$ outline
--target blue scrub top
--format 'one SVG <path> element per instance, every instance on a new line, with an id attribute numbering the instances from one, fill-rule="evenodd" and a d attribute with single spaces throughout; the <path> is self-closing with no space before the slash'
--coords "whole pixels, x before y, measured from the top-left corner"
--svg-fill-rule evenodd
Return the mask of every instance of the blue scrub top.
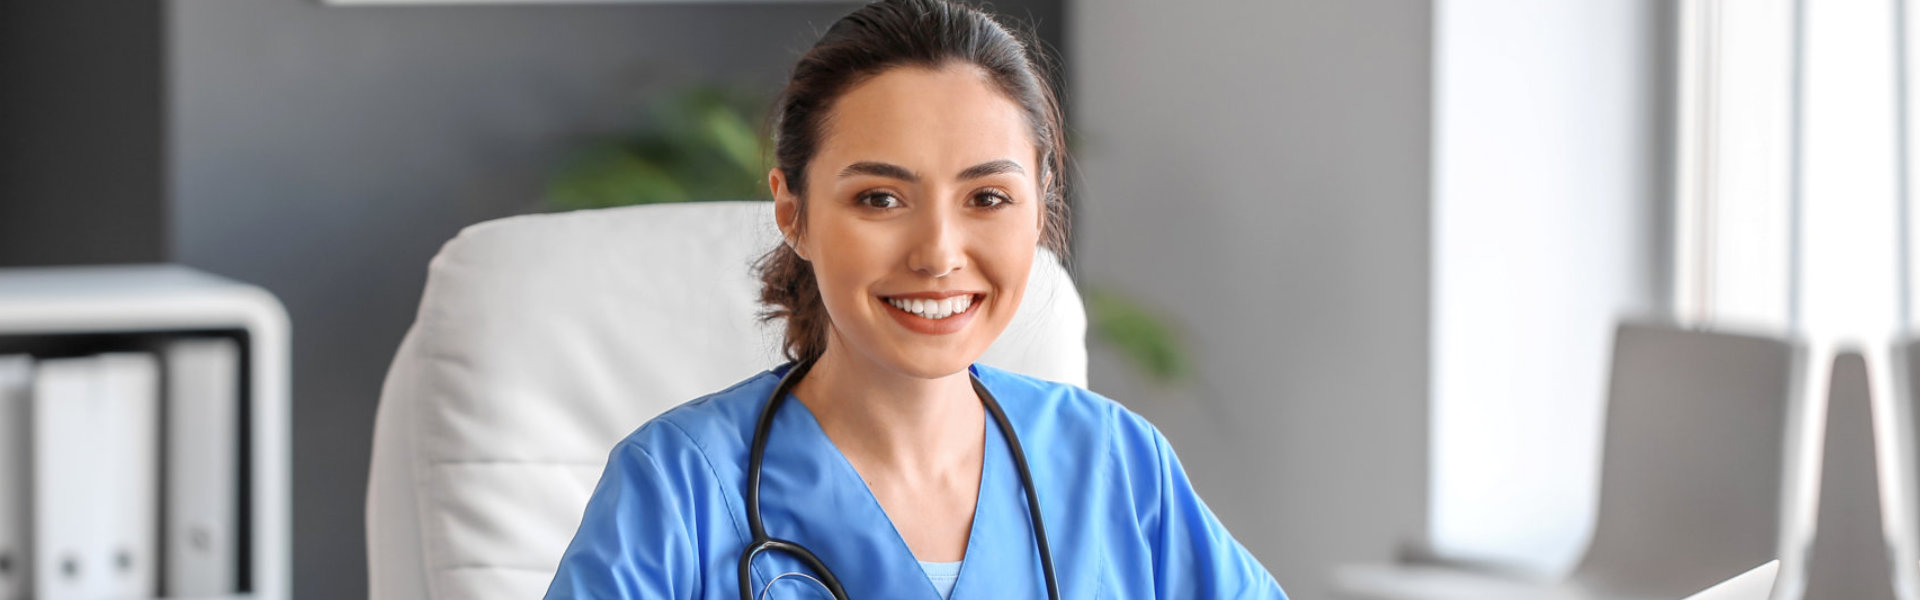
<path id="1" fill-rule="evenodd" d="M 998 400 L 1023 444 L 1035 482 L 1063 598 L 1287 598 L 1267 570 L 1234 539 L 1199 498 L 1165 438 L 1147 421 L 1113 401 L 1081 388 L 975 364 L 970 369 Z M 738 598 L 738 557 L 749 541 L 743 496 L 750 443 L 756 419 L 790 363 L 754 376 L 726 389 L 679 406 L 644 424 L 615 447 L 547 594 L 547 599 Z M 790 397 L 776 413 L 762 470 L 761 510 L 768 535 L 804 544 L 832 569 L 852 599 L 938 599 L 942 598 L 858 473 L 832 443 L 804 404 Z M 1045 586 L 1018 472 L 999 428 L 983 417 L 986 444 L 975 516 L 952 599 L 1044 597 Z M 810 570 L 786 553 L 772 551 L 755 558 L 754 598 L 829 598 Z"/>

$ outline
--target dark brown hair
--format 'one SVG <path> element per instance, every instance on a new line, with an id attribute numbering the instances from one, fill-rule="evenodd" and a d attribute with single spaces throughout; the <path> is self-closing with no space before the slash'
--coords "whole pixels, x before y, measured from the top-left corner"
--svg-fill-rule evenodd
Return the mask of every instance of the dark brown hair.
<path id="1" fill-rule="evenodd" d="M 1066 256 L 1067 213 L 1064 199 L 1066 150 L 1061 106 L 1050 82 L 1051 62 L 1031 31 L 1017 33 L 977 8 L 945 0 L 883 0 L 860 8 L 836 22 L 797 63 L 787 86 L 776 99 L 770 116 L 774 139 L 774 160 L 798 200 L 797 230 L 805 231 L 807 166 L 817 153 L 824 125 L 834 101 L 855 85 L 893 68 L 908 66 L 938 68 L 953 62 L 982 67 L 1001 92 L 1023 109 L 1040 157 L 1044 225 L 1040 243 L 1060 257 Z M 785 319 L 784 353 L 789 360 L 811 362 L 824 353 L 830 323 L 810 264 L 783 243 L 760 259 L 758 267 L 762 283 L 763 320 Z"/>

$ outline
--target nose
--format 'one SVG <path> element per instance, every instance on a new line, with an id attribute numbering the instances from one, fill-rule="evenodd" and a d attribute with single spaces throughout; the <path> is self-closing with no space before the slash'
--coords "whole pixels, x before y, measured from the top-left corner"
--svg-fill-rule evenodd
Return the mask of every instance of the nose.
<path id="1" fill-rule="evenodd" d="M 956 225 L 952 216 L 946 210 L 929 210 L 922 213 L 921 226 L 916 228 L 908 265 L 913 271 L 935 278 L 945 277 L 964 268 L 966 262 L 964 248 L 964 234 Z"/>

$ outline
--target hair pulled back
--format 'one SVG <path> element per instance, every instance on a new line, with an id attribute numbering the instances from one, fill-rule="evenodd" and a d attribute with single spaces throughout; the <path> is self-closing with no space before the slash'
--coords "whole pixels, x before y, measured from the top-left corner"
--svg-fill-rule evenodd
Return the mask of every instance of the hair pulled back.
<path id="1" fill-rule="evenodd" d="M 1066 253 L 1066 208 L 1064 200 L 1066 151 L 1061 108 L 1051 84 L 1048 57 L 1031 33 L 1017 34 L 980 9 L 946 0 L 882 0 L 862 7 L 837 21 L 797 62 L 788 84 L 776 99 L 770 115 L 774 137 L 774 160 L 798 201 L 797 231 L 805 231 L 807 167 L 818 151 L 825 122 L 833 102 L 857 84 L 895 67 L 939 68 L 950 63 L 970 64 L 982 68 L 1002 93 L 1023 110 L 1040 158 L 1043 213 L 1041 244 L 1063 258 Z M 825 352 L 830 323 L 810 263 L 782 243 L 759 260 L 758 268 L 762 283 L 763 321 L 782 319 L 787 323 L 782 347 L 788 360 L 811 362 Z"/>

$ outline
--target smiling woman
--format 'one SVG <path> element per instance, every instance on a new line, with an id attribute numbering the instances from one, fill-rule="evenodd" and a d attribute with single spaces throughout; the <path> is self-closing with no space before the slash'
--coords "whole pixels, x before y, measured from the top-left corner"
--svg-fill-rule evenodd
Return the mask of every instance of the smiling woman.
<path id="1" fill-rule="evenodd" d="M 835 117 L 811 161 L 782 161 L 769 177 L 782 230 L 792 239 L 791 252 L 808 263 L 832 328 L 803 335 L 825 334 L 822 348 L 805 347 L 820 339 L 790 338 L 789 351 L 797 361 L 817 353 L 821 363 L 817 378 L 851 367 L 870 372 L 857 378 L 864 382 L 899 376 L 926 379 L 959 373 L 1003 332 L 1020 300 L 1042 231 L 1048 226 L 1039 175 L 1048 170 L 1021 165 L 1036 165 L 1042 156 L 1020 107 L 998 91 L 986 69 L 958 61 L 930 67 L 897 67 L 848 89 L 833 105 Z M 914 307 L 961 294 L 976 302 L 961 318 L 935 321 L 920 310 L 899 311 L 888 300 L 912 300 Z M 837 346 L 865 348 L 863 364 L 850 364 Z M 962 377 L 945 386 L 952 395 L 970 395 Z M 787 171 L 811 170 L 810 177 L 788 177 Z M 795 190 L 794 182 L 810 182 L 810 190 Z"/>
<path id="2" fill-rule="evenodd" d="M 1195 493 L 1164 436 L 1139 416 L 1089 390 L 974 364 L 1008 326 L 1022 301 L 1038 248 L 1065 250 L 1061 115 L 1036 48 L 977 9 L 940 0 L 888 0 L 865 6 L 837 22 L 800 61 L 775 107 L 776 167 L 767 175 L 784 241 L 760 262 L 767 319 L 785 322 L 786 363 L 647 422 L 615 448 L 547 596 L 551 598 L 819 597 L 823 589 L 836 598 L 1049 597 L 1286 598 L 1270 575 L 1224 528 Z"/>

